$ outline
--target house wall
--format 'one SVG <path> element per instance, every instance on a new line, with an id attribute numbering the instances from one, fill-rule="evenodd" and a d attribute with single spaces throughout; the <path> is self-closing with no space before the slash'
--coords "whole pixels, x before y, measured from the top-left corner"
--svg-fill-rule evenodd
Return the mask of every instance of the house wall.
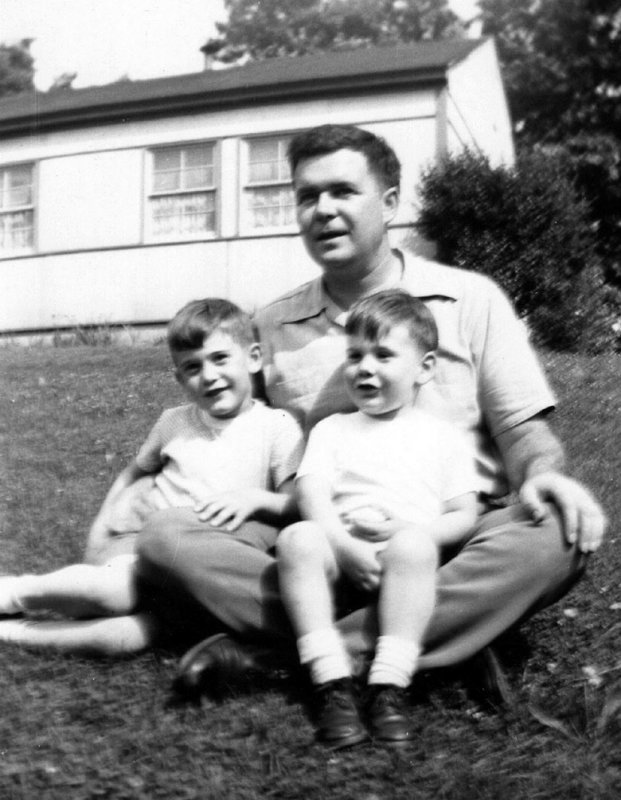
<path id="1" fill-rule="evenodd" d="M 490 38 L 450 70 L 447 89 L 445 94 L 447 125 L 447 148 L 449 152 L 458 152 L 466 147 L 487 155 L 493 165 L 513 164 L 515 159 L 511 122 L 494 43 Z"/>
<path id="2" fill-rule="evenodd" d="M 436 149 L 435 96 L 432 91 L 386 93 L 380 97 L 346 98 L 253 108 L 53 133 L 1 142 L 0 163 L 36 162 L 36 254 L 0 260 L 0 327 L 5 331 L 44 329 L 76 324 L 147 323 L 168 319 L 181 304 L 198 296 L 223 294 L 251 309 L 318 274 L 293 229 L 279 233 L 249 235 L 243 228 L 239 198 L 241 189 L 240 161 L 243 142 L 247 136 L 290 132 L 327 121 L 360 123 L 389 140 L 403 161 L 403 199 L 392 235 L 395 243 L 408 236 L 415 215 L 414 188 L 421 165 L 433 157 Z M 205 241 L 176 243 L 149 243 L 144 221 L 149 147 L 204 140 L 219 142 L 218 236 Z"/>
<path id="3" fill-rule="evenodd" d="M 251 310 L 317 274 L 317 269 L 305 252 L 295 229 L 251 234 L 244 228 L 241 204 L 243 147 L 248 136 L 284 134 L 326 122 L 359 124 L 386 138 L 395 149 L 403 165 L 401 208 L 391 231 L 391 240 L 427 252 L 430 247 L 414 237 L 411 226 L 416 217 L 416 188 L 421 170 L 445 149 L 450 137 L 461 143 L 463 131 L 434 89 L 386 91 L 380 96 L 352 96 L 228 110 L 33 135 L 0 142 L 0 165 L 29 161 L 36 163 L 36 253 L 0 260 L 0 331 L 40 330 L 71 325 L 115 323 L 144 324 L 166 320 L 184 303 L 199 296 L 224 295 Z M 145 223 L 150 147 L 206 140 L 218 142 L 218 235 L 199 242 L 150 243 Z M 458 106 L 465 104 L 464 87 L 468 74 L 487 73 L 487 58 L 473 61 L 450 92 Z M 495 148 L 500 158 L 506 143 L 481 122 L 467 128 L 474 137 L 481 136 L 481 147 Z M 497 86 L 490 80 L 490 105 L 497 103 Z"/>

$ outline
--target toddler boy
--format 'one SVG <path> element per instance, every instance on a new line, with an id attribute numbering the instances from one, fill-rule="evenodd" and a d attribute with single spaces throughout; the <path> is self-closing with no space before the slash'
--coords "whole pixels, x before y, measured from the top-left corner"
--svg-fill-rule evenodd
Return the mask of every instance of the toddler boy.
<path id="1" fill-rule="evenodd" d="M 58 611 L 71 619 L 55 620 L 12 619 L 0 621 L 0 639 L 34 647 L 107 655 L 137 652 L 151 644 L 157 632 L 157 623 L 149 613 L 139 612 L 134 549 L 136 535 L 150 512 L 170 508 L 186 507 L 204 523 L 204 535 L 225 532 L 249 545 L 267 550 L 275 544 L 277 529 L 291 519 L 294 510 L 293 479 L 301 455 L 302 434 L 295 420 L 284 411 L 269 408 L 252 398 L 253 377 L 261 370 L 261 354 L 248 316 L 228 300 L 214 298 L 190 302 L 180 310 L 168 325 L 167 340 L 177 378 L 190 403 L 163 412 L 136 456 L 114 481 L 90 530 L 87 552 L 98 564 L 76 564 L 45 574 L 0 577 L 0 614 L 15 615 L 44 610 Z"/>
<path id="2" fill-rule="evenodd" d="M 353 307 L 346 323 L 347 351 L 344 369 L 346 388 L 358 412 L 328 416 L 313 428 L 296 479 L 299 509 L 304 520 L 283 530 L 277 544 L 281 594 L 296 633 L 300 662 L 308 667 L 314 692 L 318 739 L 335 748 L 356 744 L 367 737 L 354 694 L 347 652 L 334 623 L 333 591 L 337 582 L 341 599 L 349 586 L 348 601 L 354 601 L 355 593 L 378 592 L 379 639 L 368 677 L 367 722 L 373 738 L 395 745 L 411 739 L 412 731 L 406 712 L 405 692 L 414 674 L 423 636 L 435 604 L 436 571 L 441 547 L 464 540 L 476 519 L 474 460 L 459 431 L 417 407 L 418 390 L 433 377 L 438 339 L 434 318 L 423 302 L 400 290 L 385 290 L 364 299 Z"/>

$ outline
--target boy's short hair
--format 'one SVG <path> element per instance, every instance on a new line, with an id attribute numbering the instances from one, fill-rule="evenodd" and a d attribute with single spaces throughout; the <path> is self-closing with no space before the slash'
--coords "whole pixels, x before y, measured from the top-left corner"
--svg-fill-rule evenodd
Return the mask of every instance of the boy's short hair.
<path id="1" fill-rule="evenodd" d="M 368 131 L 352 125 L 341 125 L 325 124 L 304 131 L 294 136 L 289 143 L 288 156 L 291 172 L 293 174 L 299 162 L 307 158 L 328 155 L 343 149 L 348 149 L 359 152 L 365 156 L 370 170 L 387 190 L 393 187 L 400 188 L 401 165 L 392 147 L 382 138 Z"/>
<path id="2" fill-rule="evenodd" d="M 250 317 L 235 304 L 225 299 L 217 298 L 207 298 L 191 301 L 178 311 L 170 322 L 167 329 L 167 342 L 171 352 L 200 349 L 206 339 L 217 329 L 223 330 L 230 335 L 232 339 L 242 345 L 249 345 L 256 341 Z"/>
<path id="3" fill-rule="evenodd" d="M 425 352 L 435 351 L 438 346 L 438 330 L 433 314 L 421 300 L 400 289 L 382 290 L 361 300 L 352 307 L 345 326 L 345 331 L 348 336 L 357 335 L 369 340 L 375 341 L 384 336 L 395 326 L 402 324 L 406 326 L 414 342 Z"/>

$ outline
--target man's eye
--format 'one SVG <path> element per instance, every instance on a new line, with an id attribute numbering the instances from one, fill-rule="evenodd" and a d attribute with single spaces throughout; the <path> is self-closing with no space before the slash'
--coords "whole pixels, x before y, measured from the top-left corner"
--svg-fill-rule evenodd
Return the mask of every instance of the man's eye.
<path id="1" fill-rule="evenodd" d="M 296 202 L 298 206 L 307 206 L 313 204 L 316 200 L 316 195 L 311 193 L 306 193 L 302 194 L 298 194 L 296 197 Z"/>
<path id="2" fill-rule="evenodd" d="M 361 357 L 359 353 L 355 351 L 351 351 L 347 353 L 347 359 L 349 363 L 355 363 L 359 362 Z"/>

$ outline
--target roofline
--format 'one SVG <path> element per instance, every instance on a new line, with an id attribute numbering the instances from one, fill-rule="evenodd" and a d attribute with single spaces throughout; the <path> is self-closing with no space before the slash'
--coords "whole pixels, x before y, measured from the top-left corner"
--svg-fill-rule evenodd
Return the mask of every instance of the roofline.
<path id="1" fill-rule="evenodd" d="M 412 86 L 442 87 L 446 85 L 448 66 L 423 69 L 419 67 L 411 70 L 398 69 L 374 73 L 367 72 L 353 75 L 303 79 L 296 81 L 255 86 L 246 86 L 219 88 L 208 87 L 188 94 L 89 104 L 80 107 L 37 112 L 37 92 L 33 97 L 32 110 L 19 112 L 9 118 L 0 119 L 0 136 L 5 137 L 79 127 L 86 124 L 100 124 L 124 122 L 181 113 L 190 114 L 212 109 L 218 109 L 269 102 L 286 102 L 321 94 L 336 95 L 353 92 L 364 93 L 379 88 L 406 88 Z"/>

